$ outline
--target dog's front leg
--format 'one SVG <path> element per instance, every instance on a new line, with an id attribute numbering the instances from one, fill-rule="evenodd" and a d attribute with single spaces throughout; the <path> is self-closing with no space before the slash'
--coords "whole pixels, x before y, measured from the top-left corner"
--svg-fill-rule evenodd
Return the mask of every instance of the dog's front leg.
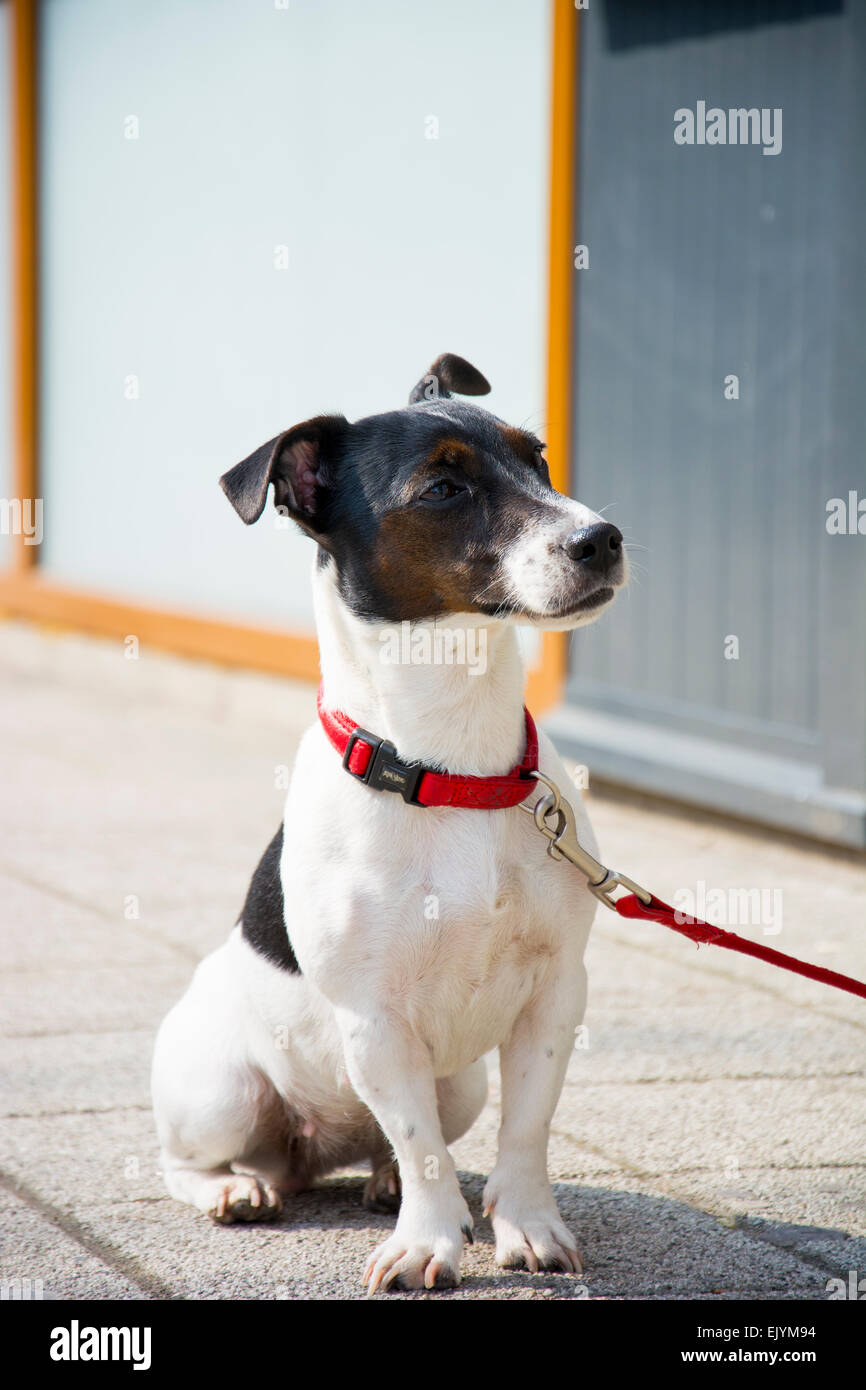
<path id="1" fill-rule="evenodd" d="M 442 1135 L 434 1076 L 428 1047 L 399 1020 L 382 1015 L 371 1019 L 340 1011 L 338 1019 L 350 1082 L 375 1116 L 397 1159 L 402 1188 L 402 1199 L 395 1232 L 373 1252 L 364 1275 L 370 1293 L 393 1285 L 410 1289 L 454 1286 L 460 1282 L 460 1259 L 464 1237 L 472 1240 L 472 1219 L 458 1184 L 455 1166 Z"/>
<path id="2" fill-rule="evenodd" d="M 575 1241 L 560 1216 L 547 1175 L 547 1151 L 550 1127 L 574 1043 L 574 1030 L 584 1013 L 586 982 L 584 967 L 566 951 L 551 959 L 546 972 L 527 1007 L 519 1015 L 509 1039 L 500 1048 L 502 1111 L 497 1161 L 484 1192 L 484 1209 L 491 1214 L 496 1241 L 496 1261 L 501 1267 L 525 1267 L 535 1273 L 541 1268 L 580 1273 L 583 1267 Z"/>

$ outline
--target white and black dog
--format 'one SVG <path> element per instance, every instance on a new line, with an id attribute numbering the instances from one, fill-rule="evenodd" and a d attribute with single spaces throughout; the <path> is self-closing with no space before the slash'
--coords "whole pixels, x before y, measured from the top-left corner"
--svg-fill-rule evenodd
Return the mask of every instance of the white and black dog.
<path id="1" fill-rule="evenodd" d="M 566 631 L 597 618 L 627 579 L 622 537 L 613 525 L 552 489 L 540 440 L 449 394 L 485 395 L 489 384 L 471 364 L 446 353 L 412 392 L 408 407 L 349 423 L 344 417 L 316 417 L 281 434 L 224 475 L 220 484 L 246 524 L 259 519 L 272 483 L 275 501 L 317 542 L 314 589 L 322 674 L 321 708 L 386 740 L 395 772 L 370 781 L 342 761 L 320 721 L 301 740 L 282 823 L 254 874 L 240 920 L 224 945 L 200 963 L 188 991 L 160 1026 L 153 1066 L 153 1097 L 166 1181 L 171 1194 L 220 1222 L 264 1220 L 279 1212 L 283 1198 L 337 1167 L 370 1160 L 367 1204 L 400 1208 L 394 1232 L 372 1254 L 364 1278 L 370 1288 L 429 1288 L 459 1283 L 462 1245 L 473 1225 L 448 1146 L 468 1130 L 485 1104 L 485 1053 L 499 1048 L 503 1094 L 497 1158 L 484 1191 L 500 1266 L 579 1272 L 576 1242 L 559 1215 L 546 1172 L 549 1129 L 585 1004 L 584 951 L 596 904 L 579 873 L 546 857 L 547 840 L 518 806 L 422 805 L 402 782 L 408 765 L 488 781 L 520 765 L 529 738 L 516 624 Z M 408 621 L 413 632 L 484 635 L 486 668 L 457 660 L 383 661 L 383 634 Z M 596 852 L 579 796 L 548 738 L 540 736 L 538 766 L 574 798 L 580 839 Z"/>

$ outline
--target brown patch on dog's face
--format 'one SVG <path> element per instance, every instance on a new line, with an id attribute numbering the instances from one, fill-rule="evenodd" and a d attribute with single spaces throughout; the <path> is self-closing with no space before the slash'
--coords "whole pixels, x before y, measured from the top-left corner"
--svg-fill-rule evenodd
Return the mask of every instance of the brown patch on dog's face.
<path id="1" fill-rule="evenodd" d="M 477 595 L 490 578 L 489 569 L 493 557 L 482 544 L 470 542 L 466 528 L 478 519 L 470 516 L 484 473 L 484 459 L 475 445 L 453 433 L 444 434 L 401 481 L 399 507 L 386 511 L 381 518 L 371 557 L 371 577 L 388 604 L 416 618 L 472 611 Z"/>
<path id="2" fill-rule="evenodd" d="M 451 613 L 493 613 L 506 601 L 506 593 L 497 575 L 503 550 L 545 509 L 535 465 L 537 441 L 517 430 L 496 429 L 487 438 L 450 430 L 440 433 L 412 466 L 399 474 L 398 505 L 382 511 L 369 558 L 369 577 L 379 596 L 378 613 L 403 619 L 433 618 Z"/>
<path id="3" fill-rule="evenodd" d="M 384 518 L 377 539 L 372 571 L 378 589 L 386 599 L 388 608 L 410 619 L 436 617 L 451 613 L 479 611 L 479 598 L 491 583 L 495 557 L 482 548 L 461 544 L 459 518 L 434 527 L 423 514 L 413 511 L 404 515 L 392 513 Z"/>
<path id="4" fill-rule="evenodd" d="M 445 434 L 440 438 L 420 465 L 418 471 L 427 470 L 432 471 L 441 466 L 447 467 L 452 466 L 461 467 L 471 474 L 478 475 L 482 466 L 477 445 L 455 434 Z"/>
<path id="5" fill-rule="evenodd" d="M 544 451 L 545 446 L 534 436 L 523 430 L 507 425 L 501 425 L 501 432 L 507 449 L 517 457 L 536 470 L 541 478 L 549 484 L 549 473 Z"/>
<path id="6" fill-rule="evenodd" d="M 469 442 L 453 434 L 446 434 L 436 442 L 428 454 L 420 460 L 417 466 L 404 482 L 405 500 L 410 505 L 417 490 L 418 481 L 426 477 L 433 482 L 450 478 L 478 479 L 483 471 L 483 461 L 477 449 Z"/>

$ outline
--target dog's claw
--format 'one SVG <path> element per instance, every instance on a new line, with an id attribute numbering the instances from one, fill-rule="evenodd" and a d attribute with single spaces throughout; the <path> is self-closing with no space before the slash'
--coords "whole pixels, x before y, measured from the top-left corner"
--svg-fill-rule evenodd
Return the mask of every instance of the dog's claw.
<path id="1" fill-rule="evenodd" d="M 427 1266 L 424 1278 L 424 1286 L 427 1290 L 453 1288 L 460 1284 L 460 1275 L 445 1261 L 436 1261 Z M 414 1288 L 414 1284 L 404 1282 L 404 1277 L 401 1273 L 398 1277 L 398 1287 L 409 1289 Z"/>
<path id="2" fill-rule="evenodd" d="M 369 1296 L 396 1288 L 407 1291 L 452 1287 L 460 1283 L 459 1264 L 461 1240 L 457 1244 L 452 1237 L 445 1234 L 434 1241 L 426 1239 L 417 1241 L 394 1234 L 374 1251 L 366 1267 L 363 1278 Z"/>
<path id="3" fill-rule="evenodd" d="M 581 1274 L 583 1269 L 582 1261 L 574 1239 L 552 1202 L 540 1200 L 538 1205 L 516 1200 L 508 1192 L 498 1191 L 487 1202 L 493 1213 L 493 1225 L 496 1238 L 496 1262 L 502 1268 L 525 1268 L 533 1275 L 543 1270 L 568 1274 Z"/>

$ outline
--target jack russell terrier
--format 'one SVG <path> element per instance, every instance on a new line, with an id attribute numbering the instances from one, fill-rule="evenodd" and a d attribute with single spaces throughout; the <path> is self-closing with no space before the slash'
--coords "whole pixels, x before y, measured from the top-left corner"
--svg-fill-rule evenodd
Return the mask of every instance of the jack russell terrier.
<path id="1" fill-rule="evenodd" d="M 261 517 L 272 484 L 275 504 L 315 540 L 314 599 L 321 658 L 320 719 L 301 739 L 281 826 L 253 875 L 241 917 L 225 944 L 201 962 L 185 995 L 160 1026 L 153 1064 L 153 1099 L 168 1190 L 218 1222 L 266 1220 L 328 1170 L 370 1160 L 364 1203 L 399 1211 L 394 1232 L 372 1253 L 363 1279 L 369 1289 L 448 1287 L 459 1283 L 462 1246 L 474 1227 L 448 1146 L 469 1130 L 486 1101 L 485 1053 L 498 1047 L 503 1095 L 497 1159 L 484 1192 L 500 1266 L 581 1272 L 579 1251 L 556 1206 L 546 1171 L 549 1129 L 585 1005 L 584 951 L 596 903 L 580 874 L 551 868 L 544 838 L 517 805 L 536 790 L 535 768 L 568 790 L 582 843 L 597 853 L 580 797 L 550 741 L 525 712 L 516 625 L 567 631 L 595 620 L 627 580 L 627 562 L 618 528 L 552 488 L 540 440 L 451 395 L 486 395 L 488 381 L 464 359 L 445 353 L 413 390 L 408 407 L 349 423 L 343 416 L 319 416 L 285 431 L 222 476 L 221 486 L 245 524 Z M 429 639 L 446 629 L 441 661 L 383 661 L 384 637 L 406 623 Z M 485 667 L 454 659 L 469 633 L 485 642 Z"/>

